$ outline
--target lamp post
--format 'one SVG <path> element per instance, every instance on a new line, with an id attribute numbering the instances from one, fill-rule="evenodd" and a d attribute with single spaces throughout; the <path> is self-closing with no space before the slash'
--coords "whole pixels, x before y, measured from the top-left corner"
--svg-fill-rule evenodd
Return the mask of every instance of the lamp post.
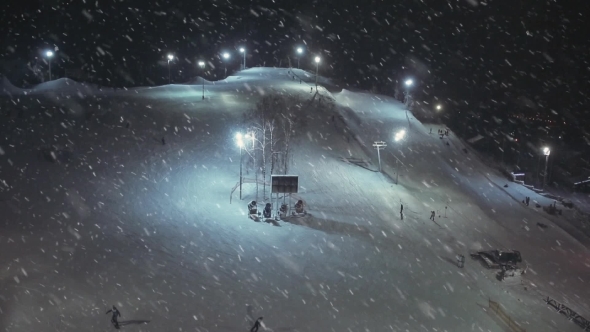
<path id="1" fill-rule="evenodd" d="M 315 82 L 316 87 L 316 91 L 317 93 L 318 79 L 319 64 L 322 59 L 318 56 L 315 57 L 316 67 L 316 84 Z"/>
<path id="2" fill-rule="evenodd" d="M 257 155 L 255 147 L 255 143 L 256 139 L 254 131 L 247 133 L 244 138 L 251 139 L 252 139 L 253 160 L 254 162 L 253 164 L 255 169 L 256 187 L 256 201 L 258 201 L 258 167 L 256 163 L 257 162 L 256 157 Z"/>
<path id="3" fill-rule="evenodd" d="M 240 191 L 239 189 L 239 193 L 240 201 L 242 198 L 242 188 L 243 178 L 242 174 L 243 154 L 243 148 L 244 146 L 243 137 L 241 133 L 237 133 L 236 135 L 237 145 L 239 146 L 240 150 L 240 168 L 239 185 Z"/>
<path id="4" fill-rule="evenodd" d="M 397 142 L 398 142 L 404 139 L 406 134 L 406 131 L 403 129 L 394 134 L 394 141 Z M 398 158 L 394 156 L 396 160 L 395 164 L 396 174 L 396 184 L 398 184 L 399 173 L 398 162 Z"/>
<path id="5" fill-rule="evenodd" d="M 51 60 L 54 55 L 53 51 L 48 50 L 50 51 L 46 51 L 45 55 L 46 55 L 49 67 L 49 79 L 51 82 L 52 78 L 51 65 Z"/>
<path id="6" fill-rule="evenodd" d="M 223 59 L 226 60 L 225 62 L 224 60 L 225 68 L 225 77 L 227 77 L 227 64 L 227 60 L 230 58 L 230 54 L 226 52 L 225 51 L 222 55 Z"/>
<path id="7" fill-rule="evenodd" d="M 412 79 L 407 79 L 404 83 L 404 84 L 406 88 L 406 98 L 405 103 L 407 108 L 409 108 L 410 93 L 410 89 L 413 84 L 414 83 Z"/>
<path id="8" fill-rule="evenodd" d="M 202 98 L 204 101 L 205 97 L 204 92 L 205 92 L 204 85 L 204 75 L 205 63 L 204 61 L 200 61 L 199 60 L 198 65 L 202 70 L 203 74 L 202 79 Z"/>
<path id="9" fill-rule="evenodd" d="M 244 49 L 243 47 L 239 49 L 240 53 L 243 53 L 243 68 L 241 69 L 246 69 L 246 52 L 245 47 Z"/>
<path id="10" fill-rule="evenodd" d="M 405 100 L 406 108 L 406 117 L 408 121 L 408 125 L 411 126 L 410 120 L 408 116 L 408 110 L 410 106 L 410 88 L 413 84 L 414 83 L 412 79 L 407 79 L 404 83 L 406 87 L 406 96 Z"/>
<path id="11" fill-rule="evenodd" d="M 173 59 L 174 61 L 174 56 L 173 54 L 169 54 L 167 55 L 168 61 L 169 77 L 169 84 L 171 84 L 171 74 L 170 63 Z"/>
<path id="12" fill-rule="evenodd" d="M 543 150 L 543 152 L 546 158 L 545 163 L 545 167 L 543 183 L 543 189 L 545 188 L 547 176 L 548 164 L 548 159 L 550 154 L 550 150 L 548 147 L 544 147 Z"/>
<path id="13" fill-rule="evenodd" d="M 300 58 L 303 52 L 303 49 L 300 47 L 298 47 L 296 51 L 297 53 L 297 61 L 298 59 L 297 65 L 298 70 L 300 67 Z"/>

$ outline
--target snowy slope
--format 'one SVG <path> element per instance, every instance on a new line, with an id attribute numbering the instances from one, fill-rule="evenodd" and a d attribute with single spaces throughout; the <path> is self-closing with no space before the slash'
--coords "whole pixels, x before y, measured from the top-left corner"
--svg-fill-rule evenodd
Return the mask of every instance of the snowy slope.
<path id="1" fill-rule="evenodd" d="M 205 86 L 206 100 L 201 100 L 201 85 L 175 85 L 104 92 L 90 89 L 83 96 L 75 95 L 82 88 L 50 87 L 16 103 L 2 101 L 2 108 L 10 112 L 0 131 L 0 210 L 4 216 L 0 236 L 0 329 L 8 331 L 104 331 L 112 329 L 104 313 L 113 303 L 119 307 L 130 331 L 248 331 L 252 319 L 263 315 L 266 328 L 272 331 L 500 331 L 502 324 L 484 309 L 489 298 L 500 301 L 528 331 L 577 331 L 581 330 L 556 313 L 547 311 L 542 299 L 546 294 L 568 303 L 580 313 L 590 316 L 586 301 L 590 262 L 587 250 L 556 226 L 544 231 L 534 225 L 538 220 L 554 225 L 537 212 L 522 206 L 495 184 L 499 176 L 461 149 L 463 144 L 451 135 L 449 147 L 390 98 L 351 91 L 310 93 L 315 78 L 293 80 L 289 69 L 253 68 Z M 300 175 L 300 193 L 311 216 L 275 226 L 246 219 L 246 203 L 255 198 L 254 184 L 245 184 L 243 201 L 229 195 L 239 178 L 239 152 L 234 141 L 244 111 L 255 104 L 260 95 L 272 92 L 297 94 L 310 101 L 307 129 L 297 140 L 292 173 Z M 500 284 L 489 270 L 469 258 L 463 271 L 454 266 L 455 254 L 489 246 L 520 249 L 531 270 L 519 284 Z M 378 173 L 372 141 L 383 140 L 389 144 L 381 156 L 385 175 Z M 49 162 L 40 150 L 56 152 L 59 162 Z M 372 164 L 361 167 L 342 160 L 373 160 Z M 393 136 L 403 128 L 408 135 L 395 143 Z M 435 223 L 428 220 L 429 210 L 440 211 Z M 341 108 L 324 108 L 333 97 Z M 399 218 L 400 202 L 404 204 L 405 220 Z M 254 178 L 252 170 L 245 167 L 245 178 Z M 70 92 L 69 98 L 54 97 Z M 399 184 L 393 180 L 399 170 Z"/>

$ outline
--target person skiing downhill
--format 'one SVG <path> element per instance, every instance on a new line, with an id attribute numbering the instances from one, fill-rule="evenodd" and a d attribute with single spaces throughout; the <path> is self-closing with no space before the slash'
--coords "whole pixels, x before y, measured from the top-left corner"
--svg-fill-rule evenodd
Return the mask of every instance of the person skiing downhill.
<path id="1" fill-rule="evenodd" d="M 261 324 L 261 322 L 263 319 L 263 317 L 259 317 L 254 324 L 250 331 L 251 332 L 257 332 Z"/>
<path id="2" fill-rule="evenodd" d="M 106 314 L 112 313 L 111 323 L 118 329 L 119 328 L 118 317 L 122 316 L 121 315 L 118 309 L 113 305 L 111 309 L 106 312 Z"/>

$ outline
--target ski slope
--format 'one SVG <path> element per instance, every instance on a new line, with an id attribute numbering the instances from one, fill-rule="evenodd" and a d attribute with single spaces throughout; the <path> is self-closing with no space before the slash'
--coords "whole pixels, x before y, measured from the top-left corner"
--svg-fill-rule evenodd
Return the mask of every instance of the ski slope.
<path id="1" fill-rule="evenodd" d="M 563 316 L 548 309 L 542 299 L 548 295 L 590 318 L 589 297 L 590 261 L 587 249 L 535 208 L 520 205 L 520 193 L 508 192 L 501 176 L 479 161 L 453 134 L 442 140 L 435 134 L 438 127 L 420 123 L 397 102 L 388 97 L 340 89 L 323 77 L 316 95 L 314 76 L 304 71 L 275 68 L 251 68 L 217 82 L 206 81 L 203 101 L 201 78 L 192 83 L 118 90 L 94 87 L 67 80 L 52 81 L 27 90 L 7 86 L 3 89 L 0 152 L 0 325 L 1 331 L 107 331 L 113 328 L 104 312 L 114 304 L 121 310 L 125 331 L 248 331 L 254 319 L 263 315 L 265 331 L 501 331 L 507 327 L 487 310 L 488 299 L 500 302 L 517 322 L 528 331 L 582 331 Z M 291 172 L 300 176 L 299 198 L 305 200 L 308 217 L 280 223 L 280 227 L 247 219 L 247 202 L 256 198 L 254 184 L 245 184 L 242 202 L 231 190 L 239 180 L 240 152 L 233 137 L 242 129 L 242 116 L 265 93 L 295 94 L 310 101 L 306 131 L 297 140 Z M 493 272 L 467 257 L 465 269 L 456 268 L 455 255 L 478 249 L 510 248 L 520 250 L 529 273 L 515 282 L 498 282 Z M 383 173 L 377 172 L 376 152 L 371 146 L 374 141 L 385 141 L 388 146 L 381 154 Z M 60 149 L 57 163 L 48 162 L 39 151 L 53 145 Z M 369 160 L 364 168 L 345 160 Z M 436 223 L 429 220 L 430 210 L 437 211 Z M 254 179 L 254 173 L 245 168 L 244 177 Z M 393 138 L 403 129 L 406 134 L 400 141 Z M 536 226 L 537 221 L 551 226 L 546 230 Z M 399 213 L 401 202 L 404 206 L 403 221 Z M 337 108 L 326 107 L 332 99 Z"/>

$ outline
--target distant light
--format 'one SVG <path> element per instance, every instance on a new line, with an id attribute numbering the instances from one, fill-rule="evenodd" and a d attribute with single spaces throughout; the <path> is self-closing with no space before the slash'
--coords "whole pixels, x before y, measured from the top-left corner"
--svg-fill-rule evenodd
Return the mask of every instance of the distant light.
<path id="1" fill-rule="evenodd" d="M 303 52 L 303 50 L 300 46 L 299 48 L 298 46 L 297 51 L 298 54 L 302 54 Z"/>
<path id="2" fill-rule="evenodd" d="M 167 56 L 169 61 L 173 60 L 174 59 L 174 55 L 170 54 L 168 54 L 168 56 Z"/>
<path id="3" fill-rule="evenodd" d="M 222 55 L 224 59 L 229 59 L 230 55 L 230 54 L 226 52 L 227 53 L 223 53 L 223 55 Z"/>
<path id="4" fill-rule="evenodd" d="M 409 79 L 405 81 L 405 85 L 408 86 L 412 86 L 414 82 L 413 81 L 412 79 Z"/>
<path id="5" fill-rule="evenodd" d="M 49 58 L 53 57 L 54 53 L 51 51 L 47 51 L 46 54 L 47 57 Z"/>
<path id="6" fill-rule="evenodd" d="M 315 62 L 318 63 L 321 61 L 320 57 L 318 56 L 315 57 Z"/>
<path id="7" fill-rule="evenodd" d="M 198 64 L 199 67 L 205 67 L 205 62 L 203 61 L 199 61 Z"/>
<path id="8" fill-rule="evenodd" d="M 239 49 L 240 53 L 244 53 L 245 51 L 245 50 L 243 47 Z"/>
<path id="9" fill-rule="evenodd" d="M 244 143 L 243 142 L 243 137 L 241 133 L 237 133 L 236 136 L 237 144 L 239 147 L 243 147 Z"/>
<path id="10" fill-rule="evenodd" d="M 396 142 L 401 140 L 404 139 L 406 132 L 406 131 L 402 129 L 403 130 L 401 130 L 395 134 L 394 139 Z"/>
<path id="11" fill-rule="evenodd" d="M 442 108 L 442 106 L 441 105 L 437 105 L 436 108 L 437 110 L 441 110 Z"/>
<path id="12" fill-rule="evenodd" d="M 543 150 L 544 155 L 548 156 L 549 154 L 550 156 L 550 149 L 548 147 L 544 147 Z"/>

